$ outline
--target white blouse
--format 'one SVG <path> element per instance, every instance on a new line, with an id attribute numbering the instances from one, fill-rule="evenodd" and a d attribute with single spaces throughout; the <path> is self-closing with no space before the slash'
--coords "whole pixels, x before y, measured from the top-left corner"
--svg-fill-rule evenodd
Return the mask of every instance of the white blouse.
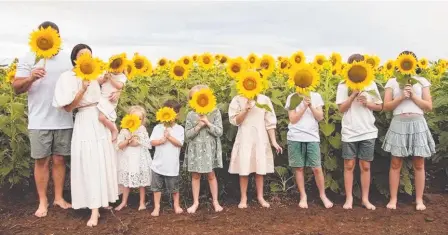
<path id="1" fill-rule="evenodd" d="M 405 99 L 394 109 L 393 114 L 394 115 L 398 115 L 406 113 L 424 114 L 424 111 L 410 99 Z M 413 85 L 414 95 L 420 98 L 422 98 L 423 88 L 428 87 L 430 87 L 430 83 L 427 79 L 423 77 L 419 77 L 415 76 L 414 78 L 418 80 L 420 82 L 418 83 Z M 393 98 L 394 99 L 400 96 L 403 92 L 395 78 L 390 78 L 385 87 L 386 88 L 392 88 Z"/>

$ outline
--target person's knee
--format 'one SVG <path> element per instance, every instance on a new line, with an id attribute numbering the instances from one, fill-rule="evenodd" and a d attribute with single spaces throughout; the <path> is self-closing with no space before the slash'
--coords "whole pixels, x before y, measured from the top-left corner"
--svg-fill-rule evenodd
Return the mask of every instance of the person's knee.
<path id="1" fill-rule="evenodd" d="M 313 167 L 312 170 L 314 175 L 317 175 L 322 173 L 322 168 L 320 167 Z"/>
<path id="2" fill-rule="evenodd" d="M 400 170 L 402 165 L 402 160 L 400 159 L 393 159 L 391 162 L 391 166 L 389 167 L 393 170 Z"/>
<path id="3" fill-rule="evenodd" d="M 201 176 L 199 173 L 192 173 L 192 179 L 195 180 L 200 180 Z"/>
<path id="4" fill-rule="evenodd" d="M 101 112 L 98 118 L 98 119 L 100 122 L 104 122 L 106 119 L 106 118 Z"/>
<path id="5" fill-rule="evenodd" d="M 36 167 L 41 168 L 48 168 L 49 166 L 50 158 L 48 157 L 47 157 L 40 159 L 36 159 L 35 162 Z"/>
<path id="6" fill-rule="evenodd" d="M 302 167 L 298 167 L 300 168 L 295 168 L 296 173 L 298 173 L 302 174 L 304 172 L 304 168 Z"/>
<path id="7" fill-rule="evenodd" d="M 210 172 L 209 174 L 208 172 L 208 179 L 209 181 L 213 181 L 216 180 L 216 176 L 214 172 Z"/>
<path id="8" fill-rule="evenodd" d="M 63 156 L 53 156 L 52 161 L 53 159 L 53 165 L 61 166 L 65 166 L 65 160 Z"/>
<path id="9" fill-rule="evenodd" d="M 361 161 L 360 164 L 360 170 L 363 172 L 369 172 L 371 167 L 371 166 L 370 162 L 365 162 Z"/>
<path id="10" fill-rule="evenodd" d="M 344 169 L 347 171 L 353 171 L 355 166 L 355 160 L 345 160 L 344 163 Z"/>
<path id="11" fill-rule="evenodd" d="M 420 171 L 424 170 L 425 166 L 424 168 L 424 160 L 414 160 L 413 163 L 413 167 L 415 171 Z"/>

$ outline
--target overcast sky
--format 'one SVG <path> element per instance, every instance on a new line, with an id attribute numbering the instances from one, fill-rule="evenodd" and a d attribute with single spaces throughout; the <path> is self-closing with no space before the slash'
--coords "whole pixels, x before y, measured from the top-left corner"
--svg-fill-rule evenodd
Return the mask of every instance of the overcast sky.
<path id="1" fill-rule="evenodd" d="M 44 1 L 38 2 L 0 1 L 0 59 L 23 56 L 28 50 L 28 34 L 44 20 L 54 21 L 60 27 L 64 50 L 69 52 L 76 43 L 85 43 L 90 45 L 97 56 L 107 59 L 110 55 L 125 52 L 131 55 L 135 52 L 143 54 L 154 61 L 161 57 L 175 59 L 182 55 L 205 52 L 218 53 L 225 53 L 231 56 L 243 55 L 244 57 L 251 52 L 278 55 L 289 55 L 296 50 L 303 50 L 309 59 L 317 53 L 329 54 L 333 51 L 339 51 L 345 59 L 354 52 L 378 54 L 383 59 L 394 57 L 401 51 L 406 49 L 414 51 L 419 57 L 436 58 L 448 58 L 448 2 L 402 1 L 326 1 L 314 2 L 246 1 L 221 2 L 189 1 L 166 2 L 156 1 L 148 2 L 102 1 L 93 3 L 87 2 L 68 2 Z"/>

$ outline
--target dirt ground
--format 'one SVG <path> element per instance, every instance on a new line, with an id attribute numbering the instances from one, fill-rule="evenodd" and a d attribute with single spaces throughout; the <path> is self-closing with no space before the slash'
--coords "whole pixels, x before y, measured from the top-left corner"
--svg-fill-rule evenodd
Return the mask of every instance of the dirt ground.
<path id="1" fill-rule="evenodd" d="M 176 234 L 314 234 L 324 235 L 332 234 L 448 234 L 448 194 L 426 194 L 427 211 L 421 212 L 415 211 L 412 198 L 403 196 L 396 211 L 390 211 L 385 208 L 385 199 L 375 201 L 378 210 L 368 211 L 360 206 L 358 201 L 353 210 L 347 211 L 342 209 L 343 198 L 339 196 L 335 199 L 336 206 L 331 209 L 324 209 L 319 200 L 310 198 L 310 208 L 306 210 L 298 208 L 297 201 L 292 198 L 280 199 L 276 197 L 271 199 L 271 209 L 260 208 L 255 202 L 251 203 L 249 209 L 239 210 L 234 203 L 225 206 L 225 211 L 220 213 L 213 213 L 209 203 L 203 204 L 195 215 L 184 214 L 176 216 L 167 204 L 164 208 L 160 217 L 154 218 L 150 216 L 151 207 L 146 211 L 137 212 L 137 206 L 134 202 L 122 212 L 114 212 L 106 209 L 102 210 L 99 225 L 94 228 L 85 227 L 89 216 L 89 210 L 64 210 L 54 207 L 50 207 L 48 216 L 40 219 L 33 216 L 37 204 L 35 195 L 31 194 L 23 198 L 19 202 L 18 197 L 0 194 L 0 234 L 150 234 L 161 234 L 165 235 Z M 132 202 L 138 201 L 138 195 L 133 195 Z"/>

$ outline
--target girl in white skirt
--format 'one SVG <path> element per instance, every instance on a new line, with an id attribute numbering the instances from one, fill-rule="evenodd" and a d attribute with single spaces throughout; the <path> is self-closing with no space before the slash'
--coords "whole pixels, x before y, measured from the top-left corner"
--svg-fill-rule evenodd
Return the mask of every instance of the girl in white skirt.
<path id="1" fill-rule="evenodd" d="M 420 82 L 413 85 L 408 85 L 402 90 L 395 78 L 388 81 L 385 87 L 384 108 L 385 111 L 393 111 L 394 116 L 392 120 L 384 141 L 382 148 L 386 151 L 391 153 L 392 157 L 389 175 L 390 193 L 390 201 L 386 207 L 390 209 L 396 209 L 398 188 L 400 179 L 400 172 L 404 158 L 413 157 L 414 176 L 415 180 L 416 206 L 416 210 L 425 210 L 426 208 L 423 202 L 423 195 L 425 184 L 425 170 L 424 166 L 425 160 L 435 153 L 435 144 L 424 117 L 424 111 L 432 111 L 432 101 L 429 88 L 430 84 L 428 80 L 422 77 L 413 77 Z M 414 53 L 405 51 L 404 53 L 410 54 L 416 58 Z"/>
<path id="2" fill-rule="evenodd" d="M 133 133 L 126 129 L 122 129 L 118 137 L 118 181 L 119 185 L 123 186 L 122 193 L 123 191 L 122 203 L 114 209 L 118 211 L 127 206 L 127 202 L 130 190 L 130 188 L 139 188 L 140 192 L 140 204 L 138 210 L 146 210 L 145 201 L 145 187 L 150 186 L 151 182 L 151 176 L 150 167 L 152 160 L 149 150 L 151 147 L 148 133 L 144 125 L 146 114 L 145 110 L 140 106 L 134 106 L 129 109 L 129 114 L 137 115 L 141 121 L 141 126 Z"/>

